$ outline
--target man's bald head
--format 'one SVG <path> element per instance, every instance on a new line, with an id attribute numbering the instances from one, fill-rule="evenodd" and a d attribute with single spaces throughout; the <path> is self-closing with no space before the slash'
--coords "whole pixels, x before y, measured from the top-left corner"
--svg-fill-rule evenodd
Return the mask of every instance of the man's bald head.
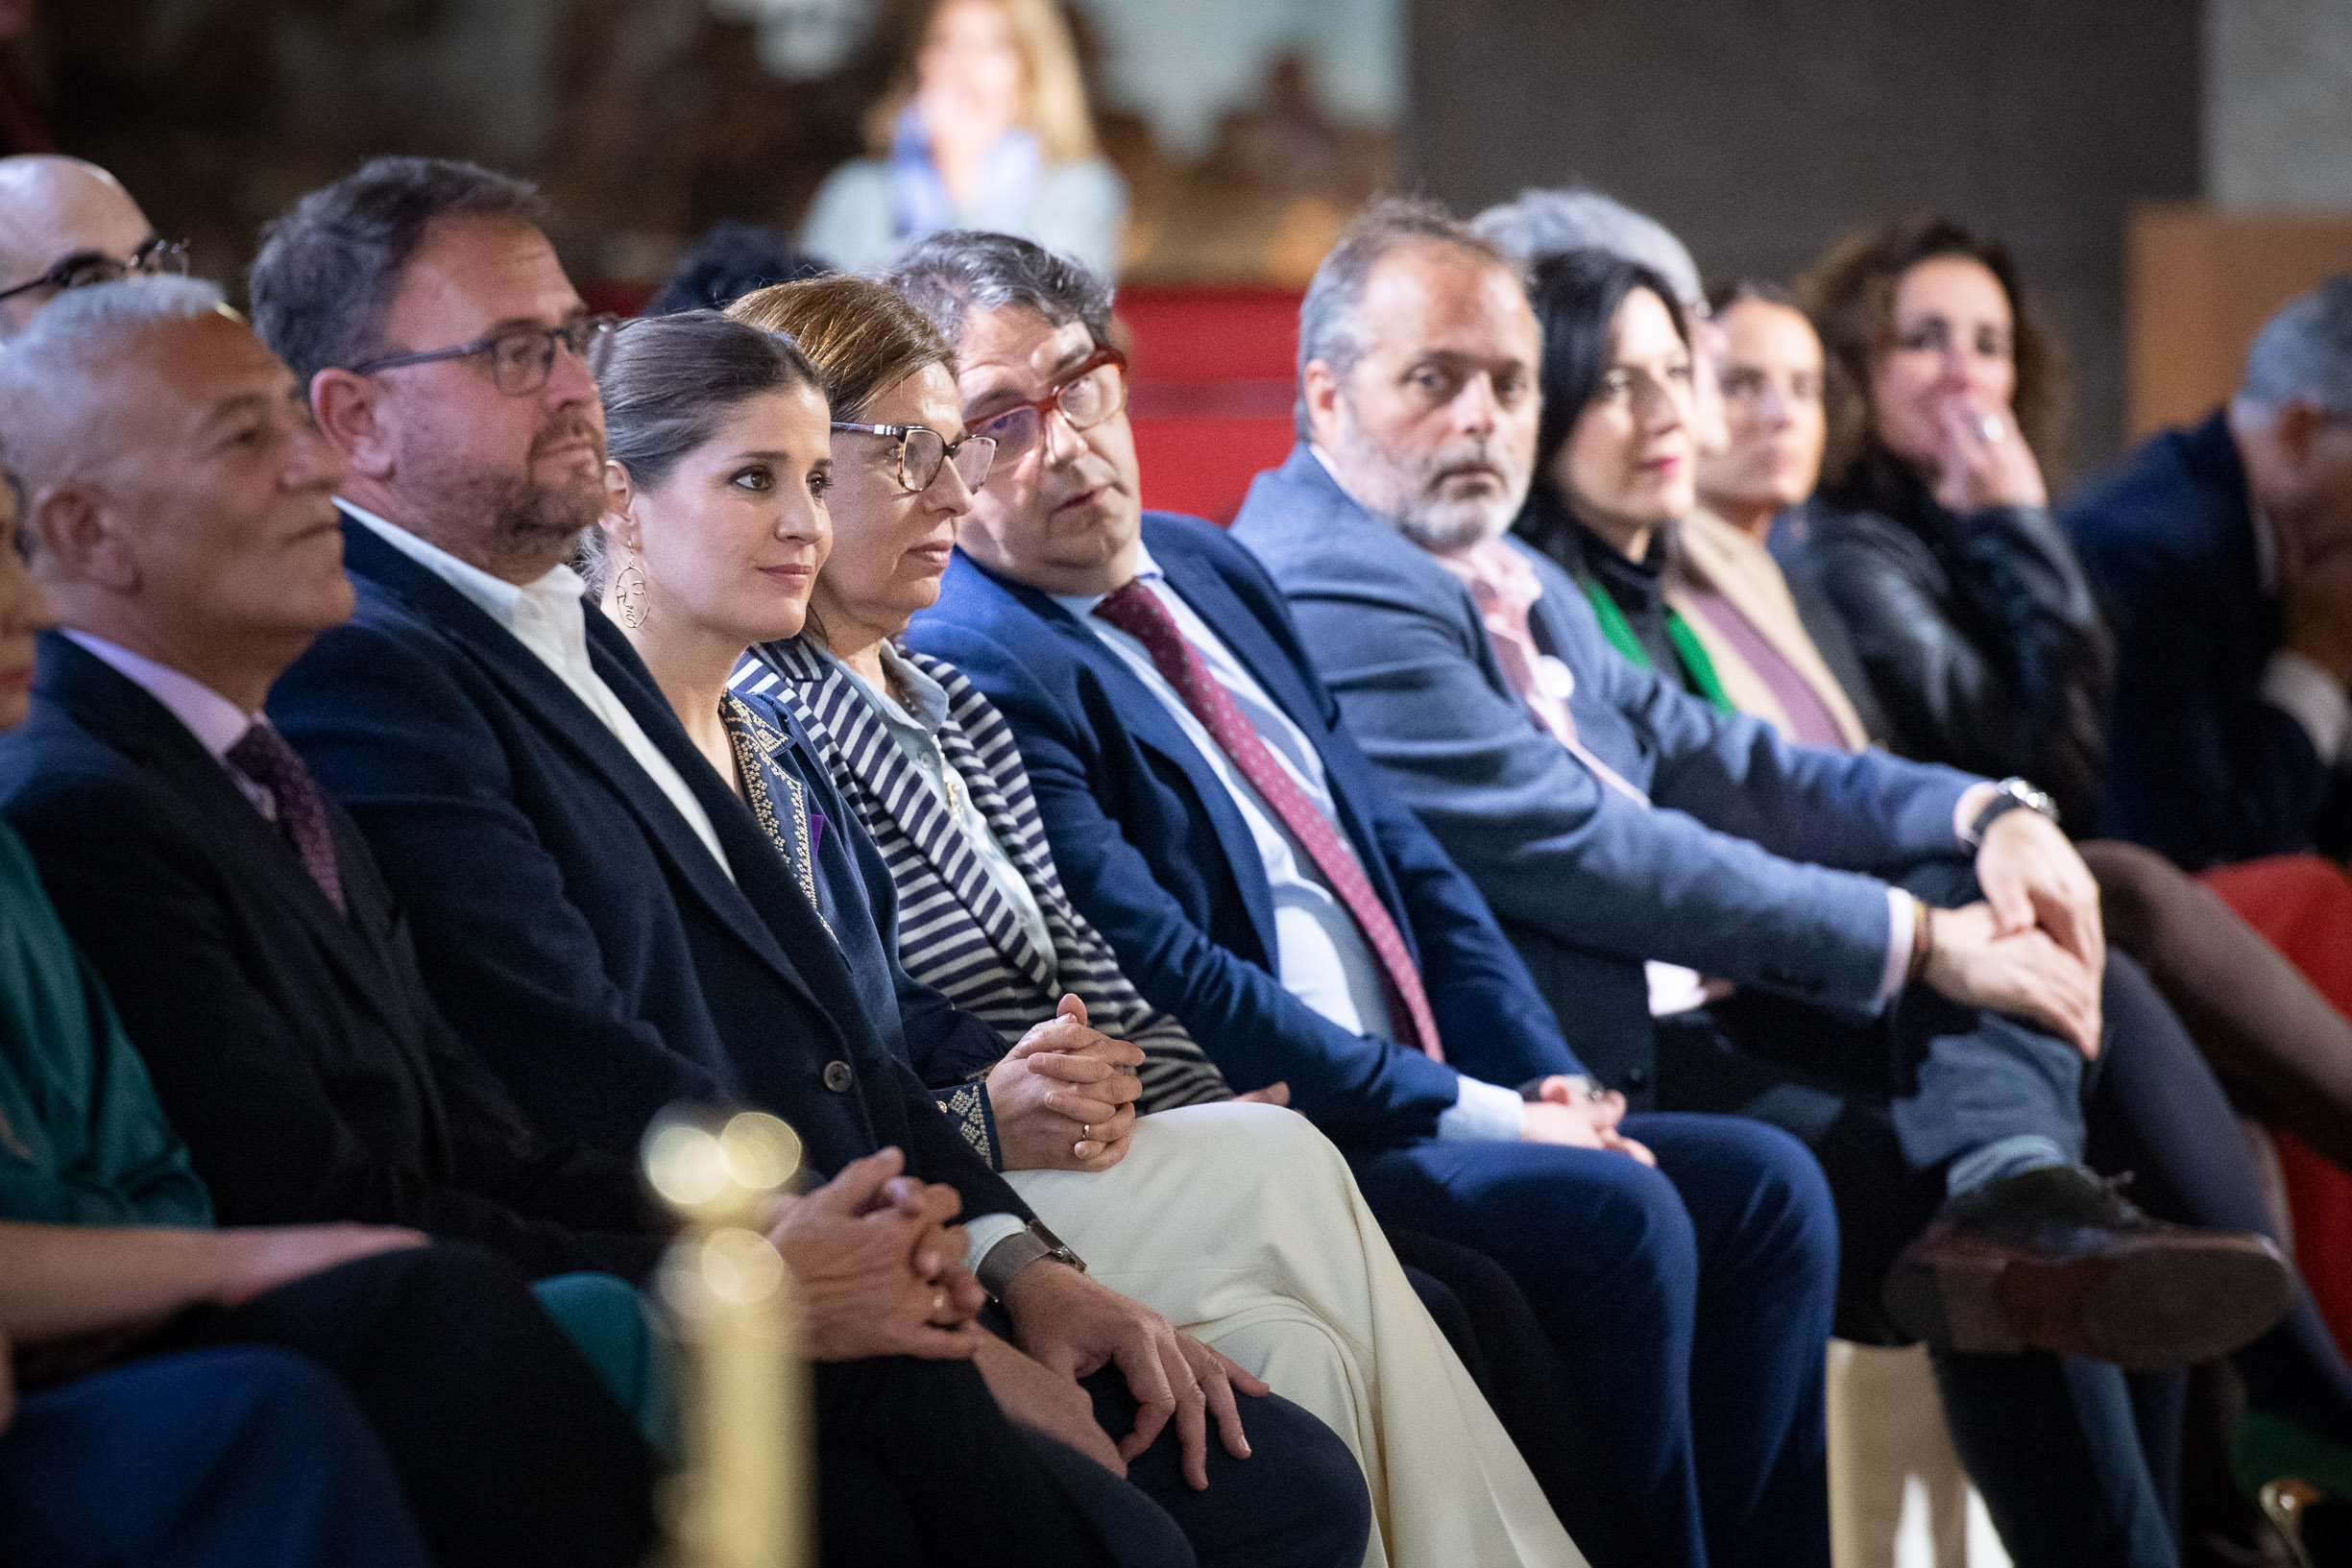
<path id="1" fill-rule="evenodd" d="M 115 178 L 98 165 L 56 154 L 0 157 L 0 291 L 32 281 L 73 256 L 85 255 L 122 261 L 155 237 L 146 216 Z M 58 291 L 41 287 L 0 301 L 0 337 L 14 336 Z"/>

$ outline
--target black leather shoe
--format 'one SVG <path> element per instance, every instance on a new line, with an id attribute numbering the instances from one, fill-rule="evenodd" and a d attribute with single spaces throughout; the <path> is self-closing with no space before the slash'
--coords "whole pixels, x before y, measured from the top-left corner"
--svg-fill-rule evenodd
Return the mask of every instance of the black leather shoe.
<path id="1" fill-rule="evenodd" d="M 1887 1310 L 1899 1325 L 1934 1348 L 1976 1354 L 2013 1354 L 2029 1348 L 2079 1356 L 2136 1369 L 2170 1368 L 2227 1355 L 2277 1323 L 2291 1304 L 2291 1272 L 2267 1238 L 2198 1230 L 2154 1220 L 2120 1196 L 2113 1187 L 2079 1166 L 2041 1168 L 1987 1184 L 1950 1200 L 1892 1266 L 1883 1290 Z"/>

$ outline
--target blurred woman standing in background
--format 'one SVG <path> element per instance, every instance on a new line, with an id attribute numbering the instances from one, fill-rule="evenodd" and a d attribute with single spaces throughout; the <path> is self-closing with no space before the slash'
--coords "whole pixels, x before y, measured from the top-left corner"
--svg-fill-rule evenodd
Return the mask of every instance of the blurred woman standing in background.
<path id="1" fill-rule="evenodd" d="M 1119 175 L 1099 153 L 1069 29 L 1051 0 L 934 0 L 910 34 L 910 50 L 893 87 L 868 116 L 867 136 L 874 155 L 837 167 L 818 190 L 798 239 L 802 249 L 847 271 L 867 271 L 886 261 L 909 240 L 945 229 L 970 228 L 1013 233 L 1073 257 L 1105 277 L 1117 275 L 1128 195 Z"/>

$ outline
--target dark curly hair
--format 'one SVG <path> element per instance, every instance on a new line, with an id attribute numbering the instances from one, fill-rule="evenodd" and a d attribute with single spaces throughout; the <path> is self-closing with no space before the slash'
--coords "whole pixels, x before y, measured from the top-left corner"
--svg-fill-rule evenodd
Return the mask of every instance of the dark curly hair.
<path id="1" fill-rule="evenodd" d="M 2035 313 L 2008 248 L 1948 217 L 1926 215 L 1900 219 L 1849 236 L 1831 248 L 1798 282 L 1798 298 L 1824 343 L 1828 432 L 1821 484 L 1826 488 L 1840 484 L 1868 458 L 1883 455 L 1867 398 L 1873 362 L 1894 340 L 1894 298 L 1902 277 L 1914 266 L 1937 257 L 1957 256 L 1977 261 L 1999 280 L 2012 311 L 2016 384 L 2011 405 L 2021 432 L 2047 472 L 2063 469 L 2068 442 L 2066 372 L 2062 347 Z"/>

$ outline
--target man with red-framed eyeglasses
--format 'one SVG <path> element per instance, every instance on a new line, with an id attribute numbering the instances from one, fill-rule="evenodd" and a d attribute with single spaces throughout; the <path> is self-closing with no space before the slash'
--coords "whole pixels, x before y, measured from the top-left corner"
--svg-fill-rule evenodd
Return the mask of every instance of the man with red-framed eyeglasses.
<path id="1" fill-rule="evenodd" d="M 1010 235 L 950 231 L 916 242 L 888 277 L 955 345 L 966 429 L 1000 441 L 987 484 L 964 518 L 935 608 L 913 617 L 907 644 L 959 667 L 1012 728 L 1059 877 L 1146 1000 L 1177 1019 L 1239 1091 L 1287 1081 L 1292 1103 L 1343 1147 L 1383 1226 L 1437 1235 L 1491 1257 L 1511 1274 L 1576 1387 L 1552 1429 L 1515 1437 L 1607 1460 L 1578 1464 L 1576 1485 L 1549 1492 L 1563 1524 L 1593 1562 L 1826 1564 L 1829 1556 L 1821 1388 L 1838 1251 L 1831 1196 L 1811 1157 L 1780 1131 L 1724 1117 L 1636 1115 L 1588 1075 L 1478 893 L 1370 766 L 1307 657 L 1278 589 L 1249 551 L 1208 522 L 1144 511 L 1119 356 L 1108 348 L 1109 288 L 1076 265 Z"/>
<path id="2" fill-rule="evenodd" d="M 160 240 L 136 204 L 112 174 L 94 164 L 55 154 L 0 157 L 0 339 L 20 333 L 40 308 L 67 289 L 137 277 L 184 275 L 187 269 L 185 246 Z"/>

